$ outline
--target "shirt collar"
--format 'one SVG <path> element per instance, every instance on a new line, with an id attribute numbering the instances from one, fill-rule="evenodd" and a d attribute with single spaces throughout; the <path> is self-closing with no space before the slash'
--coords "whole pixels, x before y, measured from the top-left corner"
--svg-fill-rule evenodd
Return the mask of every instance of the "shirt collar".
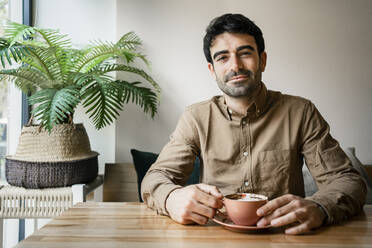
<path id="1" fill-rule="evenodd" d="M 224 98 L 221 94 L 220 96 L 213 97 L 216 99 L 216 102 L 222 113 L 225 117 L 231 121 L 232 121 L 232 117 L 229 109 L 226 103 L 225 102 Z"/>
<path id="2" fill-rule="evenodd" d="M 261 89 L 253 100 L 253 101 L 247 112 L 247 115 L 252 115 L 250 114 L 255 113 L 256 116 L 260 116 L 263 112 L 266 104 L 267 93 L 267 89 L 264 83 L 262 81 L 261 84 Z M 224 97 L 222 96 L 218 96 L 217 101 L 217 102 L 225 117 L 232 121 L 233 117 L 233 116 L 237 115 L 237 114 L 230 110 L 225 102 Z"/>
<path id="3" fill-rule="evenodd" d="M 259 116 L 264 112 L 265 104 L 266 106 L 267 96 L 267 89 L 264 83 L 262 81 L 261 83 L 261 87 L 260 91 L 253 101 L 256 108 L 255 111 L 257 116 Z"/>

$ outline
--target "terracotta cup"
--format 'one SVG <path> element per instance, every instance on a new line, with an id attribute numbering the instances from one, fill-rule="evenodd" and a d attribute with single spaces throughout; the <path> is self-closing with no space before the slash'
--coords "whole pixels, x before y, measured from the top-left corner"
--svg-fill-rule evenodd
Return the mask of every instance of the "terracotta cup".
<path id="1" fill-rule="evenodd" d="M 256 213 L 257 209 L 266 203 L 268 199 L 266 196 L 257 194 L 247 193 L 237 193 L 233 194 L 224 196 L 224 203 L 227 213 L 230 218 L 236 225 L 240 225 L 251 226 L 256 224 L 259 218 Z"/>

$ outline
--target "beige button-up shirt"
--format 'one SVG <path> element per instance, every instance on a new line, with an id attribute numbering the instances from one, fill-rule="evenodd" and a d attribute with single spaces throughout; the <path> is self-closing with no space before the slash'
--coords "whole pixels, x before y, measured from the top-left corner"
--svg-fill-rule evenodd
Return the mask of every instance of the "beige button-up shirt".
<path id="1" fill-rule="evenodd" d="M 175 130 L 154 164 L 150 168 L 142 182 L 142 197 L 147 205 L 162 214 L 168 215 L 165 207 L 165 203 L 168 196 L 172 191 L 184 185 L 192 171 L 195 158 L 199 156 L 201 161 L 200 182 L 217 186 L 224 195 L 237 192 L 249 192 L 267 195 L 271 199 L 289 193 L 304 197 L 304 183 L 302 173 L 302 168 L 304 159 L 320 190 L 312 196 L 308 198 L 322 206 L 328 216 L 328 223 L 336 222 L 358 213 L 362 208 L 365 201 L 366 189 L 364 182 L 336 141 L 330 134 L 329 126 L 312 103 L 304 98 L 282 94 L 278 92 L 267 90 L 262 82 L 261 89 L 244 117 L 231 111 L 225 103 L 223 96 L 216 96 L 209 100 L 189 106 L 182 115 Z"/>

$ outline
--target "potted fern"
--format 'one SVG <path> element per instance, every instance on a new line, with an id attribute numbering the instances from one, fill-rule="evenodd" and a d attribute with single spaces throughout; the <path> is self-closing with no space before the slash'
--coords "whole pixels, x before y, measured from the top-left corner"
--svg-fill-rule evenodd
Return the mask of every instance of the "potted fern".
<path id="1" fill-rule="evenodd" d="M 38 125 L 27 125 L 22 130 L 16 154 L 7 157 L 6 166 L 6 174 L 7 180 L 10 184 L 31 188 L 37 188 L 63 186 L 90 181 L 96 177 L 98 169 L 97 157 L 98 153 L 91 151 L 88 137 L 82 124 L 73 124 L 73 116 L 78 104 L 82 104 L 97 130 L 113 123 L 126 103 L 132 102 L 140 106 L 144 112 L 150 114 L 152 118 L 156 113 L 159 100 L 160 88 L 150 75 L 140 68 L 133 66 L 134 60 L 141 60 L 147 65 L 149 64 L 145 56 L 138 51 L 141 42 L 134 32 L 125 33 L 116 43 L 97 41 L 93 42 L 85 48 L 74 48 L 71 42 L 66 35 L 61 34 L 56 30 L 45 29 L 9 22 L 5 29 L 5 37 L 0 37 L 0 60 L 3 67 L 0 71 L 0 80 L 10 80 L 29 97 L 29 104 L 33 106 L 32 117 L 37 120 Z M 142 80 L 131 82 L 121 79 L 115 79 L 112 72 L 124 72 L 136 75 Z M 7 63 L 11 66 L 14 62 L 18 63 L 12 69 L 6 68 Z M 152 88 L 144 87 L 142 81 L 149 83 Z"/>

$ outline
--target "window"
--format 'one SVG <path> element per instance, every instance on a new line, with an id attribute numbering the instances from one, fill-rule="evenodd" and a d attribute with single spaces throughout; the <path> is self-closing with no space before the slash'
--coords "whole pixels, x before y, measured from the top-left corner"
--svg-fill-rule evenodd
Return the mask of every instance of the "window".
<path id="1" fill-rule="evenodd" d="M 0 181 L 5 182 L 5 157 L 7 153 L 7 138 L 8 116 L 8 82 L 1 82 L 0 85 Z M 5 21 L 9 19 L 9 7 L 8 0 L 0 0 L 0 36 L 4 36 L 4 25 Z"/>
<path id="2" fill-rule="evenodd" d="M 15 154 L 19 136 L 21 131 L 22 124 L 27 123 L 29 115 L 29 110 L 26 98 L 12 83 L 8 83 L 0 82 L 0 184 L 6 184 L 5 175 L 5 158 L 6 154 Z M 7 19 L 8 20 L 29 25 L 31 24 L 31 0 L 0 0 L 0 36 L 4 36 L 4 25 Z"/>

